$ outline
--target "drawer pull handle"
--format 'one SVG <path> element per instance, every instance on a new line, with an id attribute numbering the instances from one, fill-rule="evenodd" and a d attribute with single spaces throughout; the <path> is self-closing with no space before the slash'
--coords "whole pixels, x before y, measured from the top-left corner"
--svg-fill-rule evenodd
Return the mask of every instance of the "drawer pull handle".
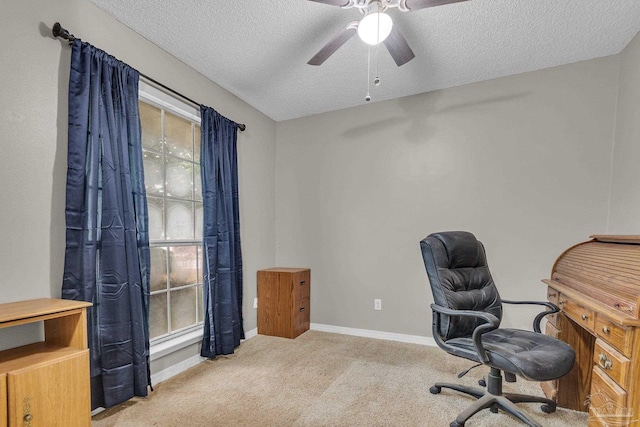
<path id="1" fill-rule="evenodd" d="M 559 300 L 558 305 L 562 306 L 566 303 L 565 302 L 564 300 Z"/>
<path id="2" fill-rule="evenodd" d="M 305 307 L 301 307 L 299 311 L 302 312 L 306 311 L 305 310 Z"/>
<path id="3" fill-rule="evenodd" d="M 606 334 L 610 334 L 610 330 L 607 326 L 603 326 L 602 328 L 602 332 Z"/>
<path id="4" fill-rule="evenodd" d="M 583 321 L 587 321 L 589 317 L 587 316 L 589 315 L 583 314 L 582 313 L 581 318 Z"/>
<path id="5" fill-rule="evenodd" d="M 606 370 L 611 370 L 613 367 L 613 363 L 611 359 L 609 359 L 607 355 L 603 353 L 600 353 L 599 358 L 599 366 L 602 368 Z"/>
<path id="6" fill-rule="evenodd" d="M 557 293 L 550 293 L 549 295 L 548 293 L 548 298 L 553 298 L 557 296 Z"/>
<path id="7" fill-rule="evenodd" d="M 31 414 L 25 414 L 23 418 L 25 422 L 30 422 L 32 419 L 33 418 Z"/>
<path id="8" fill-rule="evenodd" d="M 300 286 L 302 286 L 306 284 L 306 281 L 302 280 L 304 281 L 300 281 Z"/>

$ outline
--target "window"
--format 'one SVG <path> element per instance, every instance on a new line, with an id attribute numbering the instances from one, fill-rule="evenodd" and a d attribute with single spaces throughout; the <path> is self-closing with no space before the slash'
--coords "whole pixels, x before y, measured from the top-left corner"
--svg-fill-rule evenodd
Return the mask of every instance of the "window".
<path id="1" fill-rule="evenodd" d="M 202 304 L 203 273 L 202 268 L 202 225 L 203 209 L 200 170 L 200 123 L 199 112 L 192 107 L 140 81 L 140 119 L 141 123 L 145 181 L 148 205 L 151 264 L 150 285 L 150 338 L 152 342 L 159 342 L 171 337 L 200 327 L 203 321 Z"/>

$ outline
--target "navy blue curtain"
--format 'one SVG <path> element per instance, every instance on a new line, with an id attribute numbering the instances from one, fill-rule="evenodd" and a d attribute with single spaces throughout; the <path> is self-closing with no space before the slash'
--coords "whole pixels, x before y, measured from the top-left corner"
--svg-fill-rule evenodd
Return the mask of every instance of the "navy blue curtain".
<path id="1" fill-rule="evenodd" d="M 204 333 L 201 351 L 203 357 L 213 358 L 217 355 L 232 354 L 244 336 L 242 316 L 242 261 L 240 239 L 238 190 L 237 147 L 237 124 L 222 116 L 210 107 L 201 106 L 201 173 L 204 208 L 203 230 L 204 278 Z"/>
<path id="2" fill-rule="evenodd" d="M 89 344 L 91 356 L 92 407 L 109 407 L 125 401 L 134 396 L 146 396 L 149 383 L 149 336 L 148 332 L 149 268 L 148 220 L 144 182 L 140 123 L 138 105 L 138 72 L 103 51 L 77 39 L 73 42 L 69 88 L 69 114 L 68 165 L 66 195 L 66 246 L 62 298 L 92 302 L 88 317 Z"/>

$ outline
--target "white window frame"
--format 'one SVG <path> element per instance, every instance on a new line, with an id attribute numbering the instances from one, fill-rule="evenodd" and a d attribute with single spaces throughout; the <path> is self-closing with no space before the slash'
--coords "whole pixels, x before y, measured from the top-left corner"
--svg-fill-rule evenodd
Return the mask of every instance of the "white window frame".
<path id="1" fill-rule="evenodd" d="M 139 82 L 139 99 L 144 102 L 156 106 L 195 123 L 200 127 L 201 121 L 200 112 L 198 108 L 175 97 L 155 87 L 151 84 L 144 81 L 141 78 Z M 203 336 L 203 323 L 197 323 L 197 324 L 179 331 L 151 340 L 150 345 L 150 360 L 154 360 L 167 355 L 184 347 L 200 342 Z M 170 246 L 176 246 L 178 242 L 167 240 L 163 243 Z M 164 244 L 156 243 L 151 246 L 161 246 Z"/>

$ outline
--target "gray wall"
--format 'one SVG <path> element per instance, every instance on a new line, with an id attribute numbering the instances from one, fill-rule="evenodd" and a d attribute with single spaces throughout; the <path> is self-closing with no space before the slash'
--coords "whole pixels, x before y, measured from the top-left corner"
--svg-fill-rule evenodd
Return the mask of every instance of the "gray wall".
<path id="1" fill-rule="evenodd" d="M 568 246 L 587 239 L 590 234 L 606 232 L 612 141 L 616 106 L 619 58 L 614 56 L 365 106 L 277 123 L 276 187 L 277 263 L 282 266 L 308 266 L 312 269 L 311 322 L 424 336 L 431 336 L 429 304 L 432 300 L 418 244 L 428 233 L 444 230 L 470 230 L 485 243 L 491 270 L 504 298 L 545 300 L 545 289 L 539 280 L 548 276 L 555 258 Z M 508 311 L 505 324 L 530 328 L 531 311 Z M 373 298 L 382 298 L 382 311 L 373 311 Z"/>
<path id="2" fill-rule="evenodd" d="M 640 234 L 640 35 L 637 35 L 624 50 L 619 57 L 621 61 L 615 135 L 615 146 L 613 160 L 610 217 L 610 232 L 618 234 Z"/>
<path id="3" fill-rule="evenodd" d="M 247 125 L 247 130 L 239 135 L 239 169 L 241 218 L 245 275 L 245 330 L 256 328 L 256 311 L 251 307 L 256 291 L 256 269 L 274 266 L 275 218 L 275 122 L 218 86 L 84 0 L 0 0 L 2 19 L 0 38 L 2 57 L 0 64 L 0 121 L 3 143 L 0 158 L 0 198 L 2 205 L 0 216 L 0 273 L 0 303 L 34 298 L 59 296 L 63 270 L 65 239 L 64 217 L 67 131 L 67 101 L 70 49 L 65 43 L 51 37 L 51 27 L 57 20 L 77 36 L 108 52 L 142 72 L 198 101 L 213 107 L 229 118 Z M 23 331 L 16 332 L 0 331 L 0 345 L 9 347 L 31 337 Z"/>

